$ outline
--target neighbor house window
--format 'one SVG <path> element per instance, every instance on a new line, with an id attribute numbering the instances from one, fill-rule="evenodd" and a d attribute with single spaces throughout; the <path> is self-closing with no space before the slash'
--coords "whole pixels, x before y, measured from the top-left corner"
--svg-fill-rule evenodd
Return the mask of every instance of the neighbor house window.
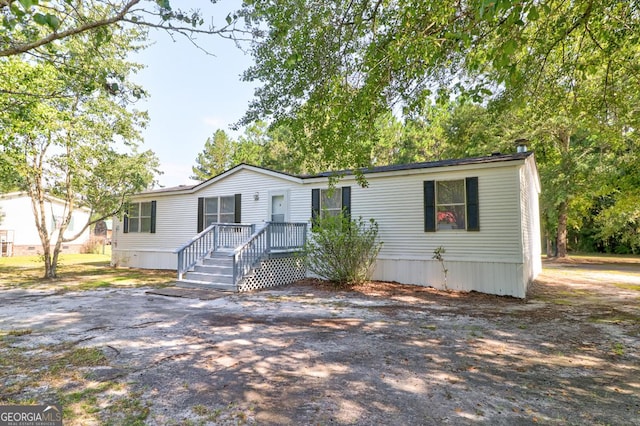
<path id="1" fill-rule="evenodd" d="M 436 198 L 437 230 L 450 229 L 466 229 L 465 213 L 466 209 L 465 194 L 465 180 L 452 180 L 450 181 L 437 181 L 436 186 Z"/>
<path id="2" fill-rule="evenodd" d="M 156 201 L 150 201 L 148 202 L 139 202 L 129 203 L 127 207 L 124 222 L 124 233 L 155 233 Z"/>
<path id="3" fill-rule="evenodd" d="M 433 181 L 424 181 L 424 232 L 434 232 L 438 230 L 448 230 L 457 229 L 471 231 L 479 231 L 478 177 L 469 177 L 465 179 Z"/>
<path id="4" fill-rule="evenodd" d="M 241 223 L 241 202 L 242 198 L 241 194 L 236 194 L 231 196 L 207 197 L 198 197 L 197 231 L 200 232 L 211 225 L 217 223 Z"/>
<path id="5" fill-rule="evenodd" d="M 60 229 L 64 218 L 63 216 L 57 216 L 53 215 L 51 219 L 51 228 L 54 229 Z M 74 228 L 74 217 L 72 216 L 67 226 L 66 230 L 72 232 Z"/>

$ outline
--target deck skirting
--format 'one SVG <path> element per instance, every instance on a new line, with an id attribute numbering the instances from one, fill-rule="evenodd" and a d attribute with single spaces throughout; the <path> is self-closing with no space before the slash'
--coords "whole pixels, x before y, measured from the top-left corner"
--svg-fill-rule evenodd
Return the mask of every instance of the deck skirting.
<path id="1" fill-rule="evenodd" d="M 269 258 L 260 262 L 260 265 L 250 274 L 240 281 L 237 288 L 239 292 L 261 289 L 289 284 L 298 280 L 305 278 L 306 272 L 302 259 L 296 255 L 283 257 L 279 256 Z"/>

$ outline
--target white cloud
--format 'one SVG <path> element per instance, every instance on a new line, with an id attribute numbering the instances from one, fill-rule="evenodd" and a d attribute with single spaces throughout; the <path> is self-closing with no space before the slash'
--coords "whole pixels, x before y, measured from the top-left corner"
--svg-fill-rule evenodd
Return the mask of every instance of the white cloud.
<path id="1" fill-rule="evenodd" d="M 229 127 L 229 123 L 224 119 L 220 117 L 215 116 L 212 116 L 208 117 L 204 117 L 203 122 L 206 125 L 214 129 L 221 129 L 225 130 Z"/>
<path id="2" fill-rule="evenodd" d="M 189 179 L 192 173 L 192 170 L 190 165 L 166 162 L 161 162 L 160 170 L 164 173 L 157 178 L 162 187 L 171 187 L 181 185 L 192 185 L 196 182 Z"/>

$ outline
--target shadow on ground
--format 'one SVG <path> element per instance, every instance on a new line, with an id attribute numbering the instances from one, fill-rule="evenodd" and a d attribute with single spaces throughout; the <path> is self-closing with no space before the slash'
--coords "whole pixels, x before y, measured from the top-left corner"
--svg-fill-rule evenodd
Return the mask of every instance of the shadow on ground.
<path id="1" fill-rule="evenodd" d="M 19 290 L 3 292 L 0 302 L 0 328 L 4 330 L 30 330 L 29 334 L 7 336 L 0 347 L 3 356 L 18 349 L 27 357 L 44 347 L 70 342 L 82 348 L 97 348 L 105 355 L 100 365 L 79 368 L 86 387 L 113 381 L 136 397 L 145 424 L 417 424 L 640 424 L 639 295 L 640 269 L 619 271 L 609 265 L 602 272 L 574 265 L 553 264 L 534 285 L 527 301 L 476 294 L 449 293 L 389 283 L 369 283 L 352 291 L 334 292 L 312 281 L 264 292 L 204 297 L 195 293 L 166 296 L 145 293 L 144 289 L 115 289 L 63 294 Z M 11 388 L 14 394 L 0 394 L 0 402 L 57 398 L 69 383 L 46 388 L 6 386 L 20 380 L 17 374 L 2 373 L 3 392 Z M 114 386 L 95 396 L 95 418 L 102 422 L 118 420 L 118 413 L 105 408 L 114 401 Z"/>

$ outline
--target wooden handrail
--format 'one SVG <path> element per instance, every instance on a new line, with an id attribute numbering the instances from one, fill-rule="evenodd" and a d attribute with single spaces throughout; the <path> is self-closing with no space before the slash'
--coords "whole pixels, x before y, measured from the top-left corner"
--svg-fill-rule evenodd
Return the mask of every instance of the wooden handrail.
<path id="1" fill-rule="evenodd" d="M 221 223 L 214 223 L 195 236 L 189 241 L 174 251 L 177 255 L 177 266 L 178 280 L 182 279 L 184 273 L 194 266 L 200 260 L 207 256 L 208 254 L 221 248 L 234 248 L 244 243 L 255 230 L 255 225 L 251 224 Z"/>

